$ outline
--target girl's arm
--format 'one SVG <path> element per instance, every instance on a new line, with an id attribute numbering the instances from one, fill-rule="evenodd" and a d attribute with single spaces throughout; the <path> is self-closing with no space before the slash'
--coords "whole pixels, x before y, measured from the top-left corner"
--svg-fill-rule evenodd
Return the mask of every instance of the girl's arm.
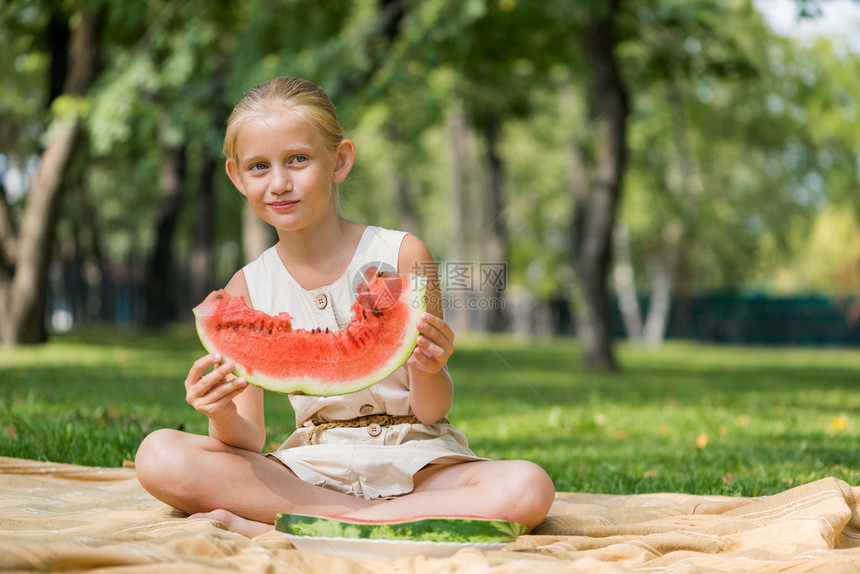
<path id="1" fill-rule="evenodd" d="M 210 354 L 197 360 L 192 367 L 186 380 L 186 401 L 209 418 L 209 435 L 228 445 L 256 452 L 261 452 L 265 443 L 265 427 L 263 405 L 263 389 L 249 385 L 245 380 L 232 375 L 233 364 L 221 364 L 221 356 Z M 225 288 L 232 296 L 243 296 L 246 302 L 250 300 L 243 272 L 239 270 Z M 205 371 L 210 365 L 214 368 L 207 375 Z"/>
<path id="2" fill-rule="evenodd" d="M 432 424 L 446 415 L 451 405 L 453 396 L 453 384 L 446 366 L 448 359 L 453 352 L 454 334 L 443 318 L 440 288 L 434 261 L 427 247 L 418 238 L 408 234 L 402 242 L 399 254 L 398 272 L 418 274 L 427 276 L 427 310 L 418 326 L 420 334 L 414 351 L 406 363 L 410 382 L 410 405 L 417 418 L 424 424 Z"/>

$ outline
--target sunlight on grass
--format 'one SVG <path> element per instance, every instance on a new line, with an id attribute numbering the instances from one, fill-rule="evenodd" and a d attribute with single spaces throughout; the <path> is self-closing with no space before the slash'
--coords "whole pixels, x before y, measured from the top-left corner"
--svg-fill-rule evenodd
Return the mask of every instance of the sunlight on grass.
<path id="1" fill-rule="evenodd" d="M 537 461 L 551 474 L 559 490 L 614 493 L 674 491 L 708 494 L 763 495 L 830 475 L 860 485 L 856 454 L 860 409 L 860 398 L 855 391 L 860 370 L 860 350 L 726 347 L 673 342 L 656 352 L 620 344 L 618 348 L 623 371 L 616 375 L 582 373 L 576 341 L 565 339 L 527 343 L 506 337 L 462 336 L 449 365 L 457 387 L 450 419 L 466 432 L 476 453 L 493 458 L 522 458 Z M 203 352 L 192 330 L 180 329 L 159 334 L 92 332 L 64 336 L 43 347 L 3 350 L 0 357 L 0 455 L 115 467 L 132 458 L 145 433 L 164 426 L 205 433 L 205 419 L 185 403 L 183 382 L 190 363 Z M 286 397 L 268 394 L 266 407 L 269 443 L 280 443 L 293 431 L 294 418 Z"/>
<path id="2" fill-rule="evenodd" d="M 658 352 L 618 345 L 624 371 L 618 376 L 581 373 L 578 354 L 572 342 L 560 340 L 529 346 L 490 337 L 463 340 L 450 365 L 458 384 L 452 419 L 468 433 L 474 450 L 489 457 L 534 459 L 548 470 L 561 490 L 621 493 L 668 491 L 750 495 L 777 492 L 791 485 L 833 475 L 856 485 L 860 479 L 854 450 L 857 439 L 855 420 L 860 409 L 860 400 L 854 392 L 860 360 L 859 350 L 718 347 L 679 342 L 670 343 Z"/>

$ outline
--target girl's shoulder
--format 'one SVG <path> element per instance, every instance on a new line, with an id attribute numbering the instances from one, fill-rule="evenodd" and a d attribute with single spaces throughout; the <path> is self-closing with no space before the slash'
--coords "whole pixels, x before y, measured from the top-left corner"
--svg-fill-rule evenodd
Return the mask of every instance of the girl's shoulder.
<path id="1" fill-rule="evenodd" d="M 411 273 L 426 274 L 426 267 L 433 262 L 433 257 L 426 245 L 419 238 L 414 235 L 406 233 L 402 240 L 398 257 L 398 271 L 402 273 Z"/>
<path id="2" fill-rule="evenodd" d="M 443 318 L 444 314 L 441 305 L 441 293 L 438 274 L 438 265 L 428 248 L 420 239 L 413 235 L 408 234 L 403 238 L 398 259 L 398 272 L 403 273 L 409 273 L 427 277 L 427 289 L 426 294 L 427 310 L 438 317 Z"/>
<path id="3" fill-rule="evenodd" d="M 224 289 L 233 297 L 242 296 L 249 307 L 252 308 L 250 294 L 244 271 L 244 269 L 239 269 L 227 283 Z"/>
<path id="4" fill-rule="evenodd" d="M 384 228 L 375 226 L 368 226 L 365 232 L 365 237 L 368 242 L 368 251 L 372 252 L 374 256 L 381 255 L 382 251 L 386 251 L 390 255 L 379 258 L 397 266 L 397 272 L 426 275 L 430 275 L 431 271 L 435 271 L 435 264 L 431 252 L 422 240 L 409 232 Z"/>

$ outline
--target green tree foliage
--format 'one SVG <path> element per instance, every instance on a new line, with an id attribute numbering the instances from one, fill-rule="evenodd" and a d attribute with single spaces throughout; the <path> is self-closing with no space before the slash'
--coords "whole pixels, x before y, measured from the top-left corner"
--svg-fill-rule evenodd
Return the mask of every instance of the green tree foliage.
<path id="1" fill-rule="evenodd" d="M 541 2 L 537 0 L 352 0 L 335 4 L 310 1 L 99 0 L 106 13 L 101 35 L 102 65 L 84 103 L 86 138 L 68 176 L 55 257 L 67 278 L 53 287 L 53 304 L 85 284 L 83 321 L 114 318 L 120 305 L 144 308 L 139 286 L 159 241 L 160 169 L 168 149 L 184 153 L 183 181 L 170 242 L 178 319 L 196 301 L 187 288 L 193 263 L 208 245 L 209 288 L 223 283 L 241 262 L 241 200 L 223 176 L 219 156 L 223 124 L 231 105 L 247 87 L 277 75 L 301 75 L 318 83 L 334 97 L 343 123 L 358 146 L 358 164 L 341 190 L 344 213 L 363 221 L 414 228 L 441 260 L 451 255 L 452 207 L 449 200 L 452 155 L 448 122 L 454 111 L 469 117 L 468 143 L 472 158 L 462 164 L 474 186 L 465 206 L 467 253 L 473 259 L 484 257 L 491 223 L 502 221 L 511 308 L 525 301 L 530 332 L 553 304 L 571 300 L 575 280 L 572 234 L 572 148 L 586 164 L 594 159 L 593 137 L 600 106 L 588 92 L 588 64 L 579 40 L 588 19 L 603 14 L 605 2 Z M 615 20 L 621 76 L 630 90 L 628 161 L 619 218 L 629 228 L 632 262 L 640 292 L 650 292 L 653 264 L 674 250 L 678 256 L 670 270 L 675 295 L 765 285 L 775 267 L 783 271 L 797 257 L 824 206 L 858 213 L 858 57 L 846 48 L 823 41 L 810 45 L 774 36 L 748 1 L 627 0 Z M 0 151 L 9 165 L 23 166 L 42 146 L 52 90 L 48 31 L 55 9 L 68 10 L 72 2 L 43 0 L 0 4 L 0 70 L 9 81 L 0 83 Z M 490 208 L 494 164 L 503 176 L 498 207 Z M 14 221 L 21 218 L 24 199 L 3 193 Z M 201 220 L 213 223 L 209 231 L 199 229 Z M 206 205 L 204 189 L 215 192 Z"/>
<path id="2" fill-rule="evenodd" d="M 644 151 L 634 155 L 628 201 L 623 212 L 634 233 L 632 242 L 641 262 L 660 245 L 662 230 L 673 221 L 683 227 L 683 264 L 687 291 L 737 290 L 747 285 L 762 265 L 763 248 L 770 246 L 769 257 L 787 257 L 798 237 L 805 237 L 816 216 L 827 203 L 852 201 L 850 157 L 856 157 L 856 146 L 833 136 L 841 131 L 857 130 L 855 126 L 826 126 L 822 116 L 845 114 L 842 106 L 834 105 L 832 92 L 850 93 L 850 79 L 815 80 L 839 59 L 830 47 L 807 48 L 773 35 L 753 9 L 729 10 L 720 2 L 697 12 L 698 29 L 693 21 L 678 27 L 652 27 L 650 45 L 663 47 L 659 75 L 652 72 L 654 62 L 639 68 L 637 77 L 654 82 L 639 95 L 633 146 Z M 832 180 L 826 182 L 821 162 L 826 164 Z M 645 46 L 647 52 L 659 54 L 660 50 Z"/>

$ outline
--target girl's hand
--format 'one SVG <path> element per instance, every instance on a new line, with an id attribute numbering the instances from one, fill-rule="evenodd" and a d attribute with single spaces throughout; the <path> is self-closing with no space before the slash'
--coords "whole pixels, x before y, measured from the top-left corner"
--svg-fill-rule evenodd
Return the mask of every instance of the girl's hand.
<path id="1" fill-rule="evenodd" d="M 431 313 L 424 313 L 419 322 L 418 327 L 420 334 L 412 354 L 407 361 L 407 365 L 413 368 L 430 373 L 439 372 L 446 364 L 453 351 L 454 333 L 444 320 Z"/>
<path id="2" fill-rule="evenodd" d="M 190 369 L 185 382 L 186 394 L 186 400 L 190 405 L 213 421 L 226 421 L 231 419 L 237 414 L 237 408 L 233 400 L 237 395 L 244 391 L 248 384 L 244 379 L 237 378 L 231 374 L 234 368 L 233 363 L 218 364 L 223 360 L 219 354 L 209 354 L 195 361 Z M 210 372 L 205 374 L 206 369 L 211 366 L 215 368 Z"/>

